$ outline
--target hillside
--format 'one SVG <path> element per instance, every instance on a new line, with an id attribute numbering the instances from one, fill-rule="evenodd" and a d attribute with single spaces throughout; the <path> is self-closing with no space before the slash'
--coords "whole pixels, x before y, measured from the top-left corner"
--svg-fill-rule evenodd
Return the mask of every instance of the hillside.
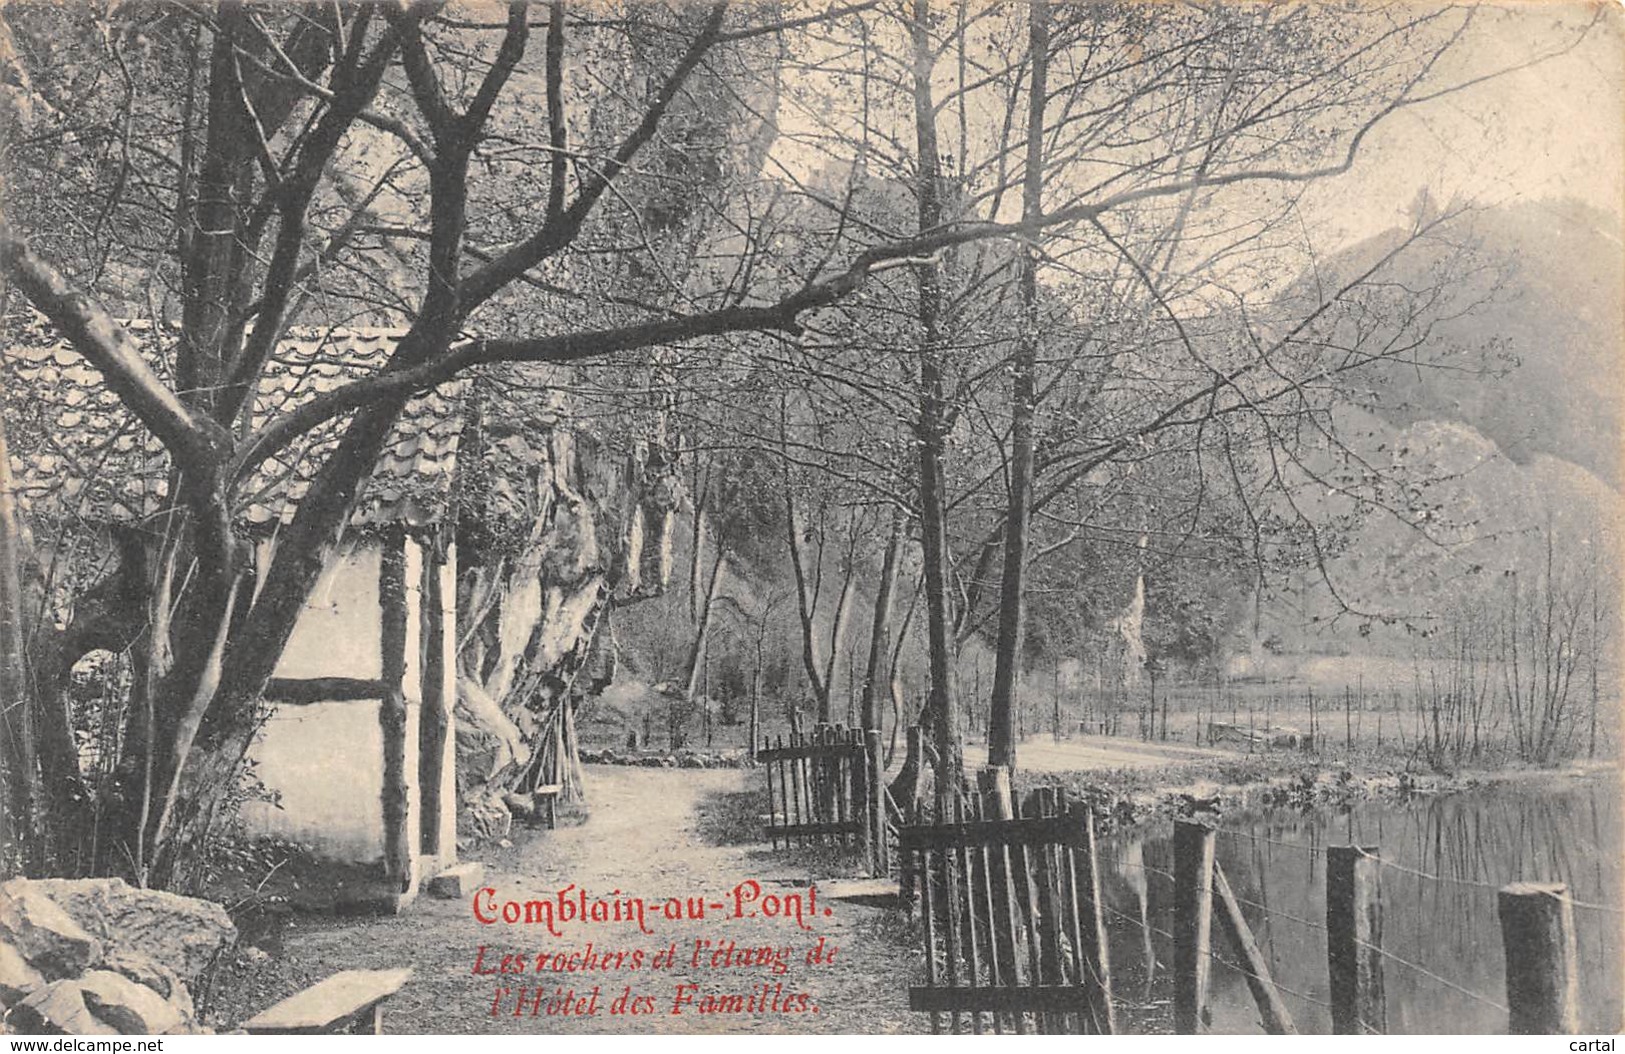
<path id="1" fill-rule="evenodd" d="M 1450 364 L 1445 370 L 1395 366 L 1363 375 L 1365 409 L 1342 412 L 1339 430 L 1364 457 L 1431 481 L 1425 493 L 1445 510 L 1425 534 L 1389 515 L 1373 514 L 1328 570 L 1349 607 L 1404 616 L 1414 630 L 1437 624 L 1439 616 L 1488 603 L 1508 573 L 1537 574 L 1544 566 L 1550 532 L 1556 573 L 1569 580 L 1617 573 L 1618 540 L 1612 530 L 1625 512 L 1620 491 L 1621 334 L 1625 332 L 1625 260 L 1620 251 L 1619 220 L 1571 202 L 1544 202 L 1478 213 L 1463 232 L 1475 243 L 1474 310 L 1440 323 L 1430 335 L 1427 356 Z M 1302 613 L 1328 623 L 1339 610 L 1324 583 L 1300 580 Z M 1395 234 L 1355 246 L 1335 262 L 1335 269 L 1348 274 L 1394 243 Z M 1300 641 L 1305 649 L 1325 645 L 1327 636 L 1347 646 L 1367 619 L 1345 619 Z M 1438 259 L 1425 254 L 1397 266 L 1389 278 L 1409 284 L 1424 282 Z M 1364 648 L 1391 646 L 1405 630 L 1381 631 Z M 1290 639 L 1298 611 L 1279 612 L 1275 620 Z"/>

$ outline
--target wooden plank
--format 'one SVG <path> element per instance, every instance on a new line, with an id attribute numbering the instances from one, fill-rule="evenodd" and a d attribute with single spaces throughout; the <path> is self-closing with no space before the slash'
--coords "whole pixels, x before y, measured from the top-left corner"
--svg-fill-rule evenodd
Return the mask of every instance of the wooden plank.
<path id="1" fill-rule="evenodd" d="M 967 979 L 970 987 L 979 987 L 982 983 L 979 956 L 974 890 L 975 886 L 974 875 L 969 848 L 960 848 L 955 855 L 961 879 L 960 888 L 963 893 L 963 902 L 955 901 L 963 922 L 964 933 L 963 944 L 967 966 Z M 965 803 L 963 798 L 955 795 L 955 822 L 965 822 Z M 970 1016 L 973 1033 L 979 1035 L 983 1032 L 980 1014 L 973 1012 Z"/>
<path id="2" fill-rule="evenodd" d="M 950 850 L 934 853 L 942 874 L 942 892 L 941 903 L 945 933 L 945 962 L 949 988 L 959 988 L 959 939 L 963 921 L 959 918 L 958 903 L 955 888 L 954 865 L 956 854 Z M 962 820 L 963 813 L 957 792 L 939 792 L 937 813 L 945 819 L 951 814 Z M 952 1030 L 956 1035 L 962 1030 L 957 1012 L 951 1019 Z"/>
<path id="3" fill-rule="evenodd" d="M 758 760 L 836 759 L 860 757 L 865 750 L 861 745 L 848 743 L 809 745 L 766 749 L 758 755 Z"/>
<path id="4" fill-rule="evenodd" d="M 937 961 L 937 914 L 935 902 L 934 884 L 930 863 L 930 854 L 922 852 L 915 857 L 922 888 L 926 962 L 928 986 L 933 990 L 937 988 L 939 981 Z M 932 1034 L 940 1034 L 941 1028 L 936 1012 L 931 1013 Z"/>
<path id="5" fill-rule="evenodd" d="M 397 993 L 414 974 L 410 967 L 388 970 L 357 970 L 338 973 L 281 1001 L 244 1022 L 241 1028 L 250 1033 L 291 1033 L 328 1031 L 376 1008 L 381 1002 Z"/>
<path id="6" fill-rule="evenodd" d="M 834 812 L 834 819 L 844 824 L 852 822 L 849 806 L 850 800 L 847 784 L 847 778 L 852 770 L 849 762 L 853 759 L 849 756 L 830 760 L 826 767 L 826 777 L 832 781 Z M 854 822 L 851 833 L 856 834 L 859 826 Z M 839 842 L 844 845 L 849 843 L 851 839 L 841 838 Z"/>
<path id="7" fill-rule="evenodd" d="M 818 887 L 820 899 L 848 901 L 874 906 L 896 907 L 899 896 L 898 882 L 894 879 L 882 876 L 862 879 L 843 879 L 820 881 Z"/>
<path id="8" fill-rule="evenodd" d="M 779 816 L 776 802 L 773 776 L 775 765 L 768 762 L 765 766 L 767 782 L 767 791 L 769 800 L 768 823 L 768 834 L 774 850 L 778 849 Z M 761 758 L 763 754 L 759 754 L 757 758 Z"/>
<path id="9" fill-rule="evenodd" d="M 882 781 L 883 763 L 882 758 L 881 733 L 877 730 L 868 730 L 865 734 L 865 748 L 867 772 L 866 799 L 870 845 L 870 874 L 877 877 L 890 874 L 889 849 L 885 808 L 886 794 Z"/>
<path id="10" fill-rule="evenodd" d="M 998 928 L 996 919 L 993 874 L 989 846 L 974 847 L 979 856 L 979 866 L 985 903 L 985 917 L 987 925 L 988 969 L 990 984 L 994 987 L 1001 987 L 1009 979 L 1001 967 L 1001 958 L 998 940 Z M 1004 1030 L 1001 1015 L 994 1014 L 995 1032 L 1002 1034 Z"/>
<path id="11" fill-rule="evenodd" d="M 855 833 L 860 825 L 856 820 L 847 822 L 819 823 L 799 823 L 779 828 L 779 834 L 785 834 L 811 836 L 840 835 Z"/>
<path id="12" fill-rule="evenodd" d="M 944 825 L 909 825 L 898 828 L 898 847 L 917 850 L 937 848 L 1018 846 L 1054 843 L 1080 845 L 1084 835 L 1081 819 L 1076 815 L 1008 820 L 991 819 Z"/>
<path id="13" fill-rule="evenodd" d="M 993 866 L 992 877 L 999 908 L 993 922 L 996 954 L 1001 958 L 1007 986 L 1020 986 L 1023 982 L 1018 952 L 1020 927 L 1009 845 L 999 845 L 993 848 Z M 1028 1034 L 1025 1015 L 1018 1012 L 1013 1020 L 1018 1034 Z M 1027 977 L 1026 982 L 1036 984 L 1037 978 Z"/>
<path id="14" fill-rule="evenodd" d="M 1034 857 L 1038 915 L 1034 921 L 1035 935 L 1039 940 L 1040 964 L 1039 983 L 1060 985 L 1076 982 L 1077 978 L 1068 976 L 1067 962 L 1062 953 L 1064 944 L 1061 928 L 1060 866 L 1057 857 L 1064 847 L 1053 843 L 1030 850 Z M 1058 815 L 1057 788 L 1041 787 L 1033 791 L 1034 800 L 1030 812 L 1041 817 Z M 1051 1015 L 1045 1023 L 1047 1031 L 1053 1034 L 1064 1031 L 1068 1019 L 1062 1015 Z"/>
<path id="15" fill-rule="evenodd" d="M 1035 873 L 1034 854 L 1043 852 L 1045 847 L 1041 845 L 1021 845 L 1015 849 L 1019 873 L 1017 889 L 1020 900 L 1022 933 L 1025 937 L 1028 960 L 1028 977 L 1031 983 L 1041 986 L 1046 982 L 1041 961 L 1041 935 L 1039 923 L 1038 891 L 1035 884 Z M 1048 1023 L 1040 1018 L 1038 1022 L 1040 1032 L 1046 1031 Z"/>
<path id="16" fill-rule="evenodd" d="M 1012 987 L 990 986 L 949 988 L 927 987 L 910 987 L 909 992 L 910 1010 L 938 1013 L 945 1012 L 1042 1013 L 1076 1013 L 1084 1002 L 1085 994 L 1079 987 L 1071 985 L 1024 985 Z"/>
<path id="17" fill-rule="evenodd" d="M 262 697 L 268 701 L 283 705 L 309 705 L 322 702 L 345 701 L 375 701 L 381 699 L 388 688 L 381 679 L 338 677 L 316 678 L 273 678 L 267 684 Z"/>
<path id="18" fill-rule="evenodd" d="M 785 761 L 789 772 L 789 784 L 792 789 L 794 826 L 799 827 L 803 822 L 801 807 L 802 798 L 801 773 L 801 761 L 794 757 L 786 757 Z M 802 847 L 806 844 L 804 835 L 797 834 L 797 844 Z"/>
<path id="19" fill-rule="evenodd" d="M 1216 860 L 1213 867 L 1214 890 L 1219 899 L 1219 918 L 1221 926 L 1242 962 L 1247 983 L 1260 1013 L 1265 1032 L 1272 1035 L 1294 1035 L 1298 1033 L 1287 1008 L 1271 977 L 1266 958 L 1258 946 L 1222 869 Z"/>
<path id="20" fill-rule="evenodd" d="M 1109 945 L 1104 916 L 1104 899 L 1100 890 L 1097 842 L 1092 809 L 1085 807 L 1081 811 L 1085 845 L 1072 849 L 1071 873 L 1074 883 L 1073 897 L 1077 900 L 1079 939 L 1077 944 L 1080 972 L 1089 996 L 1095 1030 L 1101 1034 L 1115 1034 L 1115 1013 L 1113 1006 Z"/>

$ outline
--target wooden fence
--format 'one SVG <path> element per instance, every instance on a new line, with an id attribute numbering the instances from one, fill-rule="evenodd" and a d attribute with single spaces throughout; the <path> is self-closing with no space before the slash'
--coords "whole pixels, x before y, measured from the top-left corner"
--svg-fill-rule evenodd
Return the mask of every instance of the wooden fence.
<path id="1" fill-rule="evenodd" d="M 1573 915 L 1576 906 L 1619 915 L 1617 907 L 1576 902 L 1561 883 L 1513 883 L 1496 889 L 1506 965 L 1506 1005 L 1468 989 L 1384 948 L 1380 872 L 1392 866 L 1424 879 L 1452 881 L 1384 861 L 1377 846 L 1325 847 L 1325 923 L 1295 920 L 1325 933 L 1331 1027 L 1335 1034 L 1382 1034 L 1388 1029 L 1385 963 L 1418 972 L 1435 982 L 1507 1012 L 1510 1033 L 1571 1033 L 1578 1030 L 1578 972 Z M 1265 1031 L 1276 1035 L 1297 1033 L 1264 958 L 1241 911 L 1241 905 L 1214 856 L 1214 838 L 1217 830 L 1205 823 L 1175 822 L 1173 847 L 1174 921 L 1174 1021 L 1176 1033 L 1200 1032 L 1207 1002 L 1208 961 L 1216 957 L 1211 947 L 1211 919 L 1217 915 L 1256 1004 Z"/>
<path id="2" fill-rule="evenodd" d="M 921 919 L 927 984 L 909 988 L 910 1009 L 931 1014 L 932 1031 L 960 1031 L 1112 1033 L 1115 1027 L 1105 926 L 1092 814 L 1067 803 L 1060 788 L 1038 788 L 1018 814 L 1011 806 L 1008 777 L 1002 770 L 986 770 L 979 797 L 940 796 L 917 823 L 897 828 L 901 897 Z M 1384 948 L 1380 871 L 1394 867 L 1424 879 L 1456 882 L 1385 861 L 1376 846 L 1337 846 L 1303 851 L 1325 854 L 1325 924 L 1272 910 L 1238 896 L 1215 857 L 1215 834 L 1256 837 L 1185 820 L 1174 824 L 1172 872 L 1147 867 L 1173 884 L 1173 932 L 1160 931 L 1172 943 L 1173 1025 L 1178 1034 L 1206 1031 L 1210 963 L 1220 961 L 1242 973 L 1266 1033 L 1297 1034 L 1283 991 L 1328 1008 L 1334 1034 L 1380 1034 L 1388 1028 L 1384 965 L 1410 970 L 1505 1012 L 1510 1033 L 1573 1033 L 1580 1025 L 1574 914 L 1576 907 L 1619 918 L 1619 906 L 1577 902 L 1562 884 L 1522 882 L 1488 889 L 1496 890 L 1506 964 L 1506 1003 L 1468 989 Z M 1243 911 L 1244 904 L 1324 933 L 1329 1003 L 1275 981 Z M 1232 955 L 1220 956 L 1212 933 L 1215 922 Z"/>
<path id="3" fill-rule="evenodd" d="M 921 900 L 928 985 L 909 989 L 911 1009 L 930 1012 L 933 1031 L 941 1031 L 944 1014 L 952 1031 L 1033 1033 L 1112 1033 L 1110 978 L 1096 864 L 1093 818 L 1088 809 L 1069 809 L 1062 790 L 1043 787 L 1028 798 L 1025 817 L 1000 818 L 1011 813 L 1007 782 L 978 797 L 941 796 L 927 821 L 897 830 L 904 896 L 912 903 Z"/>
<path id="4" fill-rule="evenodd" d="M 775 849 L 813 845 L 852 847 L 863 852 L 871 875 L 884 875 L 889 871 L 888 828 L 885 810 L 879 731 L 820 725 L 808 733 L 792 732 L 787 744 L 783 736 L 765 742 L 755 760 L 766 769 L 769 807 L 766 835 Z"/>

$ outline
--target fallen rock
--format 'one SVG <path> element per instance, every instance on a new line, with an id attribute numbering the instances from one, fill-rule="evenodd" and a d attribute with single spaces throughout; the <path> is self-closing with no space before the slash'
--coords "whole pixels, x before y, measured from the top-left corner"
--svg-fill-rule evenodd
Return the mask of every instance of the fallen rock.
<path id="1" fill-rule="evenodd" d="M 196 981 L 218 953 L 236 939 L 236 929 L 223 907 L 212 902 L 166 892 L 138 889 L 117 878 L 36 880 L 30 884 L 54 901 L 74 922 L 103 942 L 109 954 L 130 953 L 172 969 L 184 982 Z"/>
<path id="2" fill-rule="evenodd" d="M 24 960 L 47 979 L 53 980 L 76 976 L 101 957 L 103 950 L 100 942 L 50 896 L 43 883 L 14 878 L 0 886 L 0 939 L 7 941 Z"/>
<path id="3" fill-rule="evenodd" d="M 0 940 L 0 1006 L 10 1007 L 34 990 L 45 984 L 47 980 L 26 961 L 20 953 L 9 943 Z"/>
<path id="4" fill-rule="evenodd" d="M 142 955 L 122 950 L 105 955 L 100 968 L 120 975 L 137 984 L 153 990 L 175 1005 L 189 1018 L 195 1017 L 195 1007 L 188 988 L 175 971 Z"/>
<path id="5" fill-rule="evenodd" d="M 512 814 L 497 795 L 485 794 L 470 798 L 463 807 L 459 818 L 474 839 L 493 842 L 508 836 L 512 830 L 513 820 Z"/>
<path id="6" fill-rule="evenodd" d="M 170 1034 L 184 1029 L 188 1022 L 181 1010 L 154 990 L 111 971 L 95 970 L 84 975 L 78 982 L 84 1005 L 92 1015 L 121 1034 L 138 1035 L 155 1035 Z"/>
<path id="7" fill-rule="evenodd" d="M 11 1009 L 6 1018 L 7 1026 L 17 1033 L 29 1035 L 115 1035 L 117 1031 L 93 1016 L 87 1007 L 78 980 L 57 980 L 39 988 Z"/>

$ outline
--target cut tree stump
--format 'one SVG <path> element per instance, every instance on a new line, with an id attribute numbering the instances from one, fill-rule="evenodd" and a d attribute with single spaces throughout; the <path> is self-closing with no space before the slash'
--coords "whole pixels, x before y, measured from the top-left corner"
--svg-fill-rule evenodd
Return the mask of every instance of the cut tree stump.
<path id="1" fill-rule="evenodd" d="M 473 861 L 466 861 L 445 869 L 430 879 L 427 885 L 428 892 L 435 897 L 446 899 L 464 899 L 483 884 L 485 874 L 483 864 Z"/>

